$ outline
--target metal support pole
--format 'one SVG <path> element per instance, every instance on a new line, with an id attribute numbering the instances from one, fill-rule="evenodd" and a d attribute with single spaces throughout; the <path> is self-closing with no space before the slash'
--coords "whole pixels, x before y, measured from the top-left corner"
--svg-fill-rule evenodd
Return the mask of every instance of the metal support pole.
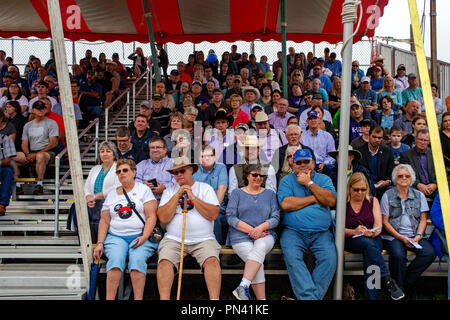
<path id="1" fill-rule="evenodd" d="M 287 81 L 287 60 L 286 39 L 286 25 L 287 27 L 286 19 L 286 15 L 285 0 L 281 0 L 281 25 L 282 47 L 282 76 L 283 94 L 284 98 L 288 98 L 288 90 L 289 92 Z"/>
<path id="2" fill-rule="evenodd" d="M 349 124 L 350 120 L 350 102 L 351 80 L 352 47 L 353 41 L 352 37 L 353 31 L 353 22 L 346 22 L 343 27 L 343 35 L 344 43 L 349 38 L 351 38 L 343 50 L 342 55 L 343 64 L 342 69 L 341 107 L 340 112 L 339 136 L 338 171 L 336 218 L 336 235 L 335 240 L 337 256 L 337 267 L 335 276 L 335 280 L 333 296 L 335 300 L 342 300 L 343 282 L 344 258 L 345 224 L 346 212 L 346 197 L 347 177 L 348 155 Z M 344 1 L 349 2 L 349 0 Z"/>
<path id="3" fill-rule="evenodd" d="M 76 56 L 75 41 L 72 41 L 72 65 L 75 65 L 76 63 Z"/>
<path id="4" fill-rule="evenodd" d="M 158 57 L 156 53 L 155 42 L 153 31 L 152 20 L 152 16 L 149 9 L 148 0 L 143 0 L 144 3 L 145 13 L 144 15 L 146 19 L 148 32 L 150 41 L 150 45 L 152 56 L 153 62 L 153 66 L 155 71 L 155 75 L 156 81 L 161 81 L 161 77 L 159 68 Z"/>
<path id="5" fill-rule="evenodd" d="M 96 163 L 98 163 L 99 157 L 99 149 L 98 151 L 99 143 L 99 130 L 100 122 L 98 118 L 97 121 L 95 125 L 95 141 L 96 139 L 95 146 L 95 157 Z"/>
<path id="6" fill-rule="evenodd" d="M 151 73 L 149 70 L 150 69 L 147 69 L 147 73 L 146 86 L 146 100 L 150 99 L 149 98 L 149 84 L 151 81 L 150 77 Z"/>
<path id="7" fill-rule="evenodd" d="M 129 124 L 130 120 L 129 122 L 130 109 L 129 111 L 130 105 L 130 93 L 128 90 L 127 95 L 127 122 L 125 123 Z"/>
<path id="8" fill-rule="evenodd" d="M 59 156 L 56 156 L 55 159 L 55 222 L 54 227 L 55 225 L 54 236 L 55 238 L 59 238 L 59 209 L 60 181 L 60 160 Z"/>
<path id="9" fill-rule="evenodd" d="M 108 108 L 106 109 L 105 110 L 105 141 L 108 141 L 108 135 L 109 123 L 108 125 L 109 121 L 109 108 Z"/>
<path id="10" fill-rule="evenodd" d="M 430 14 L 431 18 L 430 21 L 431 29 L 430 27 L 431 33 L 431 80 L 432 82 L 437 84 L 438 82 L 438 76 L 437 53 L 437 36 L 436 31 L 437 33 L 436 24 L 436 0 L 431 0 L 430 3 Z"/>
<path id="11" fill-rule="evenodd" d="M 11 39 L 11 56 L 13 59 L 13 61 L 15 61 L 14 56 L 15 47 L 14 43 L 14 39 Z"/>
<path id="12" fill-rule="evenodd" d="M 64 116 L 64 121 L 71 174 L 72 184 L 74 195 L 80 241 L 80 246 L 83 259 L 83 267 L 87 288 L 89 288 L 89 281 L 90 265 L 92 261 L 92 244 L 89 221 L 86 202 L 84 194 L 84 184 L 79 144 L 72 97 L 65 46 L 63 29 L 60 6 L 58 0 L 47 0 L 48 10 L 55 56 L 55 61 L 58 77 L 62 108 Z"/>
<path id="13" fill-rule="evenodd" d="M 132 86 L 132 90 L 133 98 L 132 96 L 133 106 L 133 122 L 135 119 L 135 108 L 136 92 L 136 83 L 134 82 Z"/>

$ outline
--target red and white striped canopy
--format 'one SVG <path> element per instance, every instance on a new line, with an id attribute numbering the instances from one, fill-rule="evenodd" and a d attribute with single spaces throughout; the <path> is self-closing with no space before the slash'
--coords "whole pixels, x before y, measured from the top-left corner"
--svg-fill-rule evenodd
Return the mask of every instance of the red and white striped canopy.
<path id="1" fill-rule="evenodd" d="M 280 0 L 144 0 L 148 2 L 152 17 L 152 25 L 156 41 L 164 43 L 169 42 L 177 43 L 190 42 L 198 43 L 204 41 L 214 42 L 243 40 L 248 41 L 259 39 L 264 41 L 271 40 L 281 40 L 281 19 Z M 94 41 L 98 40 L 132 42 L 130 41 L 149 42 L 146 20 L 144 16 L 144 5 L 142 0 L 60 0 L 61 11 L 66 39 Z M 341 17 L 343 0 L 286 0 L 287 39 L 297 42 L 310 41 L 317 43 L 323 41 L 334 43 L 342 41 L 343 27 Z M 46 0 L 16 0 L 12 1 L 2 1 L 0 24 L 0 37 L 7 38 L 15 36 L 26 38 L 31 36 L 46 38 L 51 36 L 49 19 Z M 362 0 L 363 8 L 362 22 L 354 41 L 358 41 L 365 35 L 372 38 L 378 20 L 389 0 Z"/>

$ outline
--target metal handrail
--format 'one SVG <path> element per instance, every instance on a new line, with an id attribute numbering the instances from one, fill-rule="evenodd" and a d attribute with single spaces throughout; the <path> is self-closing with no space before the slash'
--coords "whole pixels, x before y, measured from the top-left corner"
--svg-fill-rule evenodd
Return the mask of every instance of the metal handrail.
<path id="1" fill-rule="evenodd" d="M 148 91 L 149 81 L 149 77 L 151 73 L 151 70 L 147 69 L 147 71 L 141 74 L 132 84 L 132 92 L 133 98 L 132 96 L 133 106 L 133 122 L 135 119 L 135 111 L 136 107 L 135 104 L 136 96 L 140 94 L 140 93 L 143 89 L 145 86 L 147 89 L 147 100 L 148 98 Z M 136 90 L 136 85 L 146 74 L 147 76 L 147 80 L 145 84 L 141 86 L 141 87 L 137 93 Z M 151 84 L 151 80 L 150 78 L 150 82 Z"/>
<path id="2" fill-rule="evenodd" d="M 108 141 L 108 136 L 109 118 L 109 112 L 110 108 L 114 106 L 125 94 L 129 95 L 130 89 L 128 88 L 122 92 L 109 106 L 105 108 L 105 141 Z M 128 98 L 127 99 L 128 101 Z"/>
<path id="3" fill-rule="evenodd" d="M 59 202 L 60 186 L 70 174 L 70 168 L 61 179 L 59 178 L 60 172 L 60 162 L 62 157 L 67 153 L 68 150 L 66 146 L 55 158 L 55 224 L 54 237 L 57 238 L 59 237 Z M 78 139 L 81 139 L 95 124 L 95 139 L 91 141 L 82 153 L 81 157 L 82 159 L 87 152 L 92 146 L 95 142 L 96 154 L 96 160 L 98 153 L 98 138 L 99 118 L 97 118 L 92 122 L 78 135 Z"/>

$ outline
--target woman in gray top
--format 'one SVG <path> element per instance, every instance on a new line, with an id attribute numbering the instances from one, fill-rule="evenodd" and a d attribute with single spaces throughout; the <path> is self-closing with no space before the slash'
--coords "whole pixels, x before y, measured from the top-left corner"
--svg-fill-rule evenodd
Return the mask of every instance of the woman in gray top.
<path id="1" fill-rule="evenodd" d="M 275 228 L 278 224 L 280 218 L 278 204 L 276 195 L 272 190 L 265 189 L 261 186 L 266 176 L 261 174 L 261 166 L 256 164 L 252 164 L 245 167 L 243 176 L 245 185 L 243 188 L 236 189 L 231 193 L 226 212 L 228 223 L 230 227 L 228 235 L 227 244 L 231 244 L 236 253 L 245 263 L 244 273 L 240 285 L 233 291 L 233 295 L 240 300 L 249 300 L 251 297 L 249 291 L 250 283 L 257 299 L 265 299 L 265 281 L 263 265 L 266 255 L 273 248 L 276 238 Z"/>

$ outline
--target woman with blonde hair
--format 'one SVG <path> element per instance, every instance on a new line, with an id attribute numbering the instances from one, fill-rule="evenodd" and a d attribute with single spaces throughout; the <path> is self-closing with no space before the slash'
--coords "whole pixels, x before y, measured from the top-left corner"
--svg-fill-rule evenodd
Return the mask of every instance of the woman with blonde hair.
<path id="1" fill-rule="evenodd" d="M 386 96 L 390 96 L 393 101 L 393 105 L 392 106 L 394 111 L 397 111 L 402 108 L 402 97 L 401 92 L 396 89 L 395 88 L 395 82 L 394 78 L 390 76 L 386 76 L 383 81 L 383 85 L 381 90 L 378 94 L 378 101 L 380 102 L 383 97 Z M 383 109 L 382 108 L 381 104 L 379 102 L 379 110 Z"/>
<path id="2" fill-rule="evenodd" d="M 172 134 L 175 130 L 182 129 L 185 127 L 185 120 L 183 114 L 180 112 L 175 112 L 170 115 L 169 124 L 169 128 L 170 132 L 166 135 L 164 137 L 165 142 L 166 140 L 167 150 L 167 154 L 169 154 L 170 155 L 172 150 L 175 145 L 175 143 L 172 139 Z"/>
<path id="3" fill-rule="evenodd" d="M 369 195 L 370 190 L 367 179 L 363 173 L 357 172 L 350 177 L 347 186 L 347 201 L 345 231 L 345 250 L 349 252 L 363 254 L 363 263 L 365 298 L 369 300 L 374 300 L 378 299 L 378 290 L 375 288 L 369 288 L 368 285 L 370 281 L 369 276 L 373 273 L 372 269 L 374 265 L 379 268 L 381 280 L 383 278 L 383 283 L 390 293 L 392 299 L 399 300 L 405 296 L 394 280 L 390 278 L 390 273 L 382 256 L 383 244 L 380 234 L 382 230 L 382 215 L 378 199 Z"/>
<path id="4" fill-rule="evenodd" d="M 233 94 L 230 98 L 230 104 L 232 109 L 231 113 L 227 114 L 229 117 L 229 115 L 233 116 L 234 120 L 233 124 L 232 125 L 234 129 L 238 124 L 243 123 L 245 124 L 249 122 L 249 117 L 247 113 L 242 110 L 241 111 L 242 100 L 243 102 L 242 97 L 237 94 Z"/>
<path id="5" fill-rule="evenodd" d="M 328 105 L 331 116 L 333 117 L 340 108 L 341 100 L 341 90 L 342 82 L 341 78 L 337 77 L 333 80 L 332 87 L 329 93 L 328 92 L 329 98 L 329 105 Z"/>
<path id="6" fill-rule="evenodd" d="M 147 67 L 147 59 L 144 55 L 143 51 L 141 47 L 137 47 L 134 53 L 130 54 L 127 59 L 133 60 L 133 65 L 132 69 L 136 77 L 139 77 L 142 73 L 146 71 Z"/>

